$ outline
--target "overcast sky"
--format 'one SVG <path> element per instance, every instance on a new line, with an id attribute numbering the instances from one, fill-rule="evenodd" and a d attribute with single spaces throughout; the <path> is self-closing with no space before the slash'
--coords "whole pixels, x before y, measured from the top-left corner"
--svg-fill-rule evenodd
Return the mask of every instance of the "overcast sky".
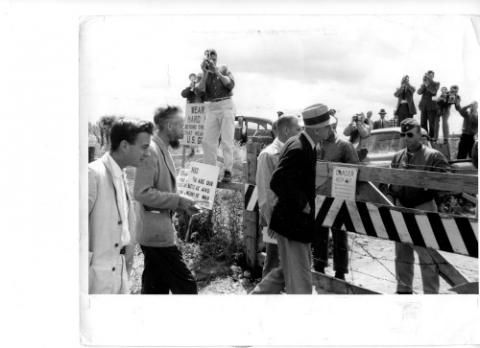
<path id="1" fill-rule="evenodd" d="M 199 71 L 204 49 L 212 47 L 218 51 L 218 63 L 228 65 L 235 78 L 234 100 L 238 114 L 275 118 L 277 109 L 297 115 L 310 104 L 321 102 L 337 110 L 341 129 L 347 124 L 354 113 L 373 110 L 375 119 L 380 108 L 386 108 L 388 118 L 392 117 L 396 102 L 393 94 L 404 74 L 409 74 L 411 83 L 418 89 L 424 72 L 431 69 L 436 73 L 435 80 L 446 86 L 458 84 L 463 102 L 467 103 L 480 98 L 480 19 L 463 16 L 183 16 L 159 16 L 155 17 L 91 17 L 81 25 L 80 70 L 81 116 L 93 121 L 106 114 L 119 114 L 151 120 L 155 108 L 168 103 L 184 106 L 185 100 L 179 94 L 188 84 L 188 74 Z M 461 131 L 461 116 L 452 111 L 451 122 L 453 132 Z M 420 98 L 417 94 L 414 101 L 418 105 Z"/>

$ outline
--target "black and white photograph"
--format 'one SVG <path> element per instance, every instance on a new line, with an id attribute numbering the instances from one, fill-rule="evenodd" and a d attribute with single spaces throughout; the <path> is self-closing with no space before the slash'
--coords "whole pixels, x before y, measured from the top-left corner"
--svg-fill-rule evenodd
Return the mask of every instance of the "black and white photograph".
<path id="1" fill-rule="evenodd" d="M 21 93 L 6 100 L 5 116 L 16 123 L 5 130 L 21 129 L 28 156 L 14 154 L 13 139 L 3 146 L 18 162 L 7 161 L 3 183 L 19 181 L 36 205 L 25 208 L 24 195 L 6 201 L 13 209 L 7 216 L 7 230 L 18 231 L 5 243 L 9 260 L 27 260 L 17 271 L 13 262 L 6 272 L 21 275 L 26 285 L 13 280 L 7 290 L 24 300 L 11 300 L 8 311 L 19 324 L 38 323 L 23 335 L 10 331 L 19 345 L 30 335 L 38 346 L 48 335 L 57 344 L 61 336 L 41 327 L 54 318 L 73 331 L 75 344 L 86 346 L 405 346 L 472 345 L 480 343 L 478 232 L 478 104 L 480 97 L 480 10 L 467 0 L 454 5 L 446 1 L 430 1 L 424 6 L 392 4 L 391 8 L 365 2 L 335 6 L 263 2 L 228 6 L 216 1 L 203 5 L 190 3 L 88 4 L 2 5 L 0 17 L 8 19 L 0 27 L 7 35 L 7 88 Z M 74 318 L 59 312 L 75 306 Z M 32 316 L 22 314 L 26 307 L 32 307 Z M 40 103 L 50 104 L 40 116 Z M 66 290 L 68 281 L 73 281 L 73 290 Z"/>

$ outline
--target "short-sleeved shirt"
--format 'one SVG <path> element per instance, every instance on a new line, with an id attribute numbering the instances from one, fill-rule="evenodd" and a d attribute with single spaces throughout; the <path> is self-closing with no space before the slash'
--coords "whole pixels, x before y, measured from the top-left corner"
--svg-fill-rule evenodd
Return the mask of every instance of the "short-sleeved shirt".
<path id="1" fill-rule="evenodd" d="M 471 111 L 467 111 L 464 107 L 460 110 L 460 114 L 464 119 L 462 127 L 462 133 L 464 134 L 473 135 L 477 134 L 478 130 L 478 114 L 474 113 L 470 110 Z"/>
<path id="2" fill-rule="evenodd" d="M 206 86 L 204 100 L 207 101 L 211 101 L 215 99 L 230 97 L 233 95 L 232 91 L 234 87 L 235 83 L 232 74 L 228 71 L 224 75 L 228 77 L 231 81 L 226 87 L 222 82 L 219 77 L 211 73 L 208 74 L 206 82 Z"/>

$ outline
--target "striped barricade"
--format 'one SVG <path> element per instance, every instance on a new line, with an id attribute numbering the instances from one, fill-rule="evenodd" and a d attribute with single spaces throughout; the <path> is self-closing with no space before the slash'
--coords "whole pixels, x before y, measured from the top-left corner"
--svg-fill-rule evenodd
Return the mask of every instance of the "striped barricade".
<path id="1" fill-rule="evenodd" d="M 326 227 L 362 234 L 369 236 L 401 242 L 469 256 L 478 258 L 478 220 L 471 218 L 437 213 L 356 201 L 352 201 L 317 195 L 316 200 L 316 223 Z"/>
<path id="2" fill-rule="evenodd" d="M 258 191 L 257 186 L 249 184 L 245 184 L 245 200 L 244 198 L 245 204 L 245 210 L 250 211 L 254 211 L 259 208 L 258 207 Z"/>

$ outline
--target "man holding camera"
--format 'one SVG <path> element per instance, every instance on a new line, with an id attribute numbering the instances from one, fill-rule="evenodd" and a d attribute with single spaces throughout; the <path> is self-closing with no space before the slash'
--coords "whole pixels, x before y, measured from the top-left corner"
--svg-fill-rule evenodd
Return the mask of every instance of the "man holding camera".
<path id="1" fill-rule="evenodd" d="M 415 105 L 413 101 L 413 95 L 415 91 L 415 87 L 411 86 L 409 82 L 409 76 L 405 75 L 401 81 L 401 86 L 395 91 L 394 96 L 398 99 L 397 103 L 397 107 L 395 112 L 395 116 L 397 116 L 397 124 L 399 125 L 404 119 L 408 118 L 412 118 L 416 114 L 416 110 Z"/>
<path id="2" fill-rule="evenodd" d="M 419 105 L 421 115 L 420 119 L 421 127 L 427 130 L 430 138 L 434 138 L 435 120 L 437 116 L 437 106 L 436 102 L 431 98 L 437 95 L 440 84 L 433 80 L 434 76 L 434 72 L 430 70 L 424 75 L 423 79 L 423 83 L 417 92 L 420 95 L 422 95 Z"/>
<path id="3" fill-rule="evenodd" d="M 371 130 L 369 124 L 369 120 L 365 118 L 364 113 L 354 115 L 351 122 L 344 130 L 344 136 L 350 137 L 349 141 L 354 144 L 360 141 L 361 138 L 365 138 L 369 136 Z"/>
<path id="4" fill-rule="evenodd" d="M 190 81 L 190 85 L 185 88 L 181 93 L 181 96 L 187 99 L 187 104 L 196 103 L 201 103 L 203 102 L 202 97 L 196 94 L 195 92 L 195 88 L 196 84 L 200 81 L 203 74 L 201 73 L 200 72 L 197 76 L 195 73 L 191 73 L 189 76 Z"/>
<path id="5" fill-rule="evenodd" d="M 438 116 L 435 120 L 434 142 L 437 141 L 439 135 L 440 117 L 442 120 L 442 126 L 444 143 L 447 144 L 448 143 L 449 131 L 448 119 L 450 115 L 450 109 L 451 105 L 455 105 L 455 109 L 460 112 L 460 103 L 461 99 L 458 93 L 459 89 L 457 85 L 451 85 L 450 91 L 445 87 L 441 87 L 441 94 L 437 100 L 438 112 Z"/>
<path id="6" fill-rule="evenodd" d="M 204 74 L 195 89 L 195 93 L 203 98 L 206 103 L 206 114 L 203 143 L 204 159 L 207 164 L 216 165 L 217 149 L 219 138 L 221 138 L 221 143 L 223 151 L 225 170 L 223 180 L 225 182 L 230 182 L 233 165 L 233 146 L 234 132 L 235 110 L 232 98 L 232 91 L 235 85 L 233 76 L 225 65 L 217 67 L 217 52 L 213 49 L 207 49 L 201 67 Z"/>
<path id="7" fill-rule="evenodd" d="M 460 114 L 464 119 L 462 127 L 462 132 L 458 148 L 458 152 L 457 159 L 465 159 L 467 155 L 471 155 L 472 148 L 474 144 L 474 138 L 478 131 L 478 102 L 475 101 L 459 110 Z"/>

